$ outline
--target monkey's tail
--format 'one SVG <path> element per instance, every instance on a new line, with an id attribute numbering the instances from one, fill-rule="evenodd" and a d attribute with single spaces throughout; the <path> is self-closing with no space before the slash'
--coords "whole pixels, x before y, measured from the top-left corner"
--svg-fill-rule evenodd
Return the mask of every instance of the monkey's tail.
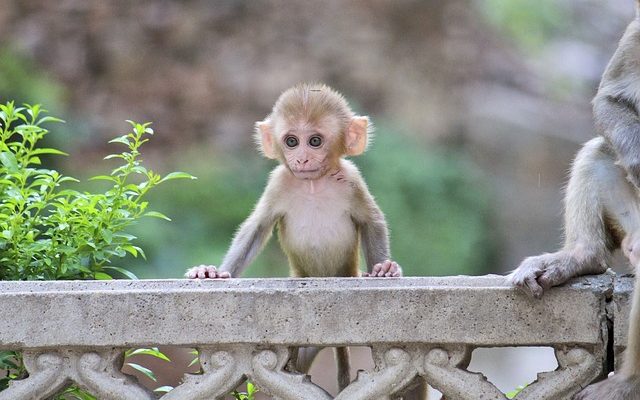
<path id="1" fill-rule="evenodd" d="M 635 287 L 632 296 L 632 305 L 630 313 L 628 332 L 628 344 L 624 354 L 624 359 L 622 371 L 629 376 L 636 376 L 640 370 L 640 338 L 638 338 L 638 332 L 640 332 L 640 270 L 639 266 L 634 266 L 636 278 L 635 279 Z"/>
<path id="2" fill-rule="evenodd" d="M 348 347 L 335 347 L 335 355 L 337 368 L 337 372 L 339 391 L 341 391 L 347 387 L 351 383 L 350 372 L 350 360 L 349 351 Z"/>

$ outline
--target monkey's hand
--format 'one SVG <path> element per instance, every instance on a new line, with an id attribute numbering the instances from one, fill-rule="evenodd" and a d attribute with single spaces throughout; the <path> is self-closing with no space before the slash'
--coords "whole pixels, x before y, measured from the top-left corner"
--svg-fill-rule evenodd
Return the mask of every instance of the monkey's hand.
<path id="1" fill-rule="evenodd" d="M 611 376 L 605 380 L 587 387 L 573 397 L 573 400 L 640 400 L 640 376 L 627 376 L 619 373 Z"/>
<path id="2" fill-rule="evenodd" d="M 207 265 L 200 265 L 191 268 L 186 271 L 185 277 L 191 279 L 203 279 L 210 278 L 208 279 L 223 278 L 230 278 L 231 276 L 229 272 L 225 271 L 218 271 L 215 266 Z"/>
<path id="3" fill-rule="evenodd" d="M 528 294 L 536 298 L 541 298 L 544 292 L 553 286 L 559 285 L 576 276 L 592 273 L 601 273 L 605 271 L 606 267 L 597 262 L 595 258 L 563 250 L 555 253 L 547 253 L 537 256 L 526 258 L 517 269 L 507 276 L 507 280 Z"/>
<path id="4" fill-rule="evenodd" d="M 388 260 L 374 265 L 371 272 L 367 272 L 363 273 L 364 277 L 402 277 L 402 271 L 399 265 L 395 262 Z"/>

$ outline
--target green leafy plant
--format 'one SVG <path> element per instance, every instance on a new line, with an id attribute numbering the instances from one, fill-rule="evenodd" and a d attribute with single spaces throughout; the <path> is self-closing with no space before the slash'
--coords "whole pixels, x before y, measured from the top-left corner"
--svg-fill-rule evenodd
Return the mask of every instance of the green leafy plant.
<path id="1" fill-rule="evenodd" d="M 153 133 L 149 123 L 141 124 L 131 121 L 132 131 L 110 141 L 125 146 L 125 151 L 104 157 L 120 161 L 119 165 L 108 174 L 95 176 L 90 179 L 108 182 L 108 188 L 102 193 L 81 192 L 65 186 L 78 180 L 42 166 L 42 158 L 52 155 L 66 155 L 61 150 L 39 147 L 39 143 L 49 132 L 43 125 L 62 120 L 48 115 L 39 105 L 16 107 L 13 101 L 0 105 L 0 229 L 0 280 L 112 279 L 116 276 L 137 279 L 129 270 L 111 264 L 113 258 L 122 258 L 128 254 L 145 257 L 141 248 L 132 243 L 137 238 L 125 231 L 143 217 L 170 219 L 157 211 L 148 211 L 147 193 L 156 186 L 172 179 L 196 179 L 187 173 L 173 172 L 163 176 L 144 167 L 140 159 L 140 148 Z M 10 381 L 27 377 L 21 354 L 13 351 L 1 351 L 0 356 L 0 370 L 7 372 L 0 380 L 0 390 L 6 388 Z M 57 398 L 87 400 L 95 398 L 75 387 L 70 387 Z M 169 361 L 157 348 L 129 350 L 125 357 L 144 354 Z M 153 372 L 135 363 L 128 364 L 155 381 Z M 171 387 L 161 387 L 158 391 L 169 391 Z"/>
<path id="2" fill-rule="evenodd" d="M 255 386 L 255 385 L 248 381 L 247 380 L 247 385 L 246 383 L 247 388 L 246 392 L 233 391 L 231 394 L 235 400 L 255 400 L 255 396 L 258 391 L 259 391 Z"/>
<path id="3" fill-rule="evenodd" d="M 522 385 L 520 386 L 519 386 L 514 390 L 507 393 L 504 395 L 508 398 L 506 399 L 513 399 L 528 385 Z"/>
<path id="4" fill-rule="evenodd" d="M 118 159 L 122 163 L 107 175 L 99 175 L 90 179 L 106 181 L 111 186 L 103 193 L 80 192 L 61 186 L 78 180 L 57 171 L 40 167 L 42 155 L 64 155 L 62 151 L 51 148 L 40 148 L 36 145 L 49 131 L 42 126 L 48 122 L 61 122 L 57 118 L 42 115 L 45 111 L 38 106 L 15 107 L 13 102 L 0 106 L 0 226 L 0 280 L 112 279 L 112 274 L 116 273 L 135 278 L 128 270 L 111 265 L 111 259 L 124 257 L 127 253 L 144 256 L 143 250 L 131 243 L 135 238 L 124 230 L 145 216 L 169 219 L 161 213 L 147 210 L 146 194 L 155 186 L 172 179 L 186 178 L 195 179 L 190 174 L 175 172 L 162 176 L 144 167 L 139 159 L 141 147 L 153 133 L 149 123 L 143 124 L 131 122 L 132 132 L 116 138 L 110 142 L 125 145 L 127 151 L 109 155 L 105 159 Z"/>

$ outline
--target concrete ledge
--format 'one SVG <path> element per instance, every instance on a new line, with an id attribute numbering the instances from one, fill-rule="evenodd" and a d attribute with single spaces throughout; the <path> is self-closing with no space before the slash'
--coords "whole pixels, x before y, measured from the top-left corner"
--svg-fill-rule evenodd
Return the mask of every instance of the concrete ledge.
<path id="1" fill-rule="evenodd" d="M 506 284 L 502 276 L 427 278 L 398 278 L 272 279 L 104 281 L 45 282 L 0 282 L 0 349 L 38 349 L 62 347 L 130 347 L 166 344 L 185 346 L 202 346 L 217 344 L 267 343 L 273 345 L 397 344 L 402 343 L 471 344 L 477 346 L 556 345 L 602 346 L 606 337 L 606 302 L 613 292 L 613 275 L 578 278 L 566 286 L 554 288 L 540 301 L 533 300 Z"/>
<path id="2" fill-rule="evenodd" d="M 628 320 L 631 306 L 631 297 L 634 286 L 634 277 L 630 275 L 620 275 L 615 280 L 614 293 L 610 308 L 610 312 L 611 318 L 614 322 L 613 343 L 616 351 L 616 355 L 620 353 L 626 346 L 629 322 Z M 619 357 L 616 357 L 616 362 L 618 362 Z"/>

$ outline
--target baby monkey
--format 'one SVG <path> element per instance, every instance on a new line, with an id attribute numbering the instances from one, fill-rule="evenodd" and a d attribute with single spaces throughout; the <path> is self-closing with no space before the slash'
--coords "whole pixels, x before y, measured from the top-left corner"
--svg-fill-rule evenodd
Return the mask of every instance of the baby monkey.
<path id="1" fill-rule="evenodd" d="M 369 117 L 355 115 L 341 94 L 323 84 L 300 84 L 283 92 L 276 102 L 271 113 L 264 121 L 256 123 L 255 139 L 265 157 L 278 160 L 281 164 L 272 171 L 265 190 L 251 214 L 240 227 L 220 267 L 200 265 L 186 271 L 187 278 L 221 278 L 238 277 L 257 255 L 271 236 L 274 226 L 278 228 L 279 241 L 289 260 L 291 277 L 357 277 L 361 275 L 359 268 L 359 245 L 363 247 L 367 270 L 362 275 L 370 277 L 401 277 L 401 267 L 390 259 L 388 231 L 384 216 L 367 187 L 357 167 L 343 156 L 358 156 L 366 150 L 370 128 Z M 337 349 L 340 389 L 349 384 L 347 349 Z M 298 355 L 298 369 L 305 373 L 318 350 L 307 348 Z"/>

